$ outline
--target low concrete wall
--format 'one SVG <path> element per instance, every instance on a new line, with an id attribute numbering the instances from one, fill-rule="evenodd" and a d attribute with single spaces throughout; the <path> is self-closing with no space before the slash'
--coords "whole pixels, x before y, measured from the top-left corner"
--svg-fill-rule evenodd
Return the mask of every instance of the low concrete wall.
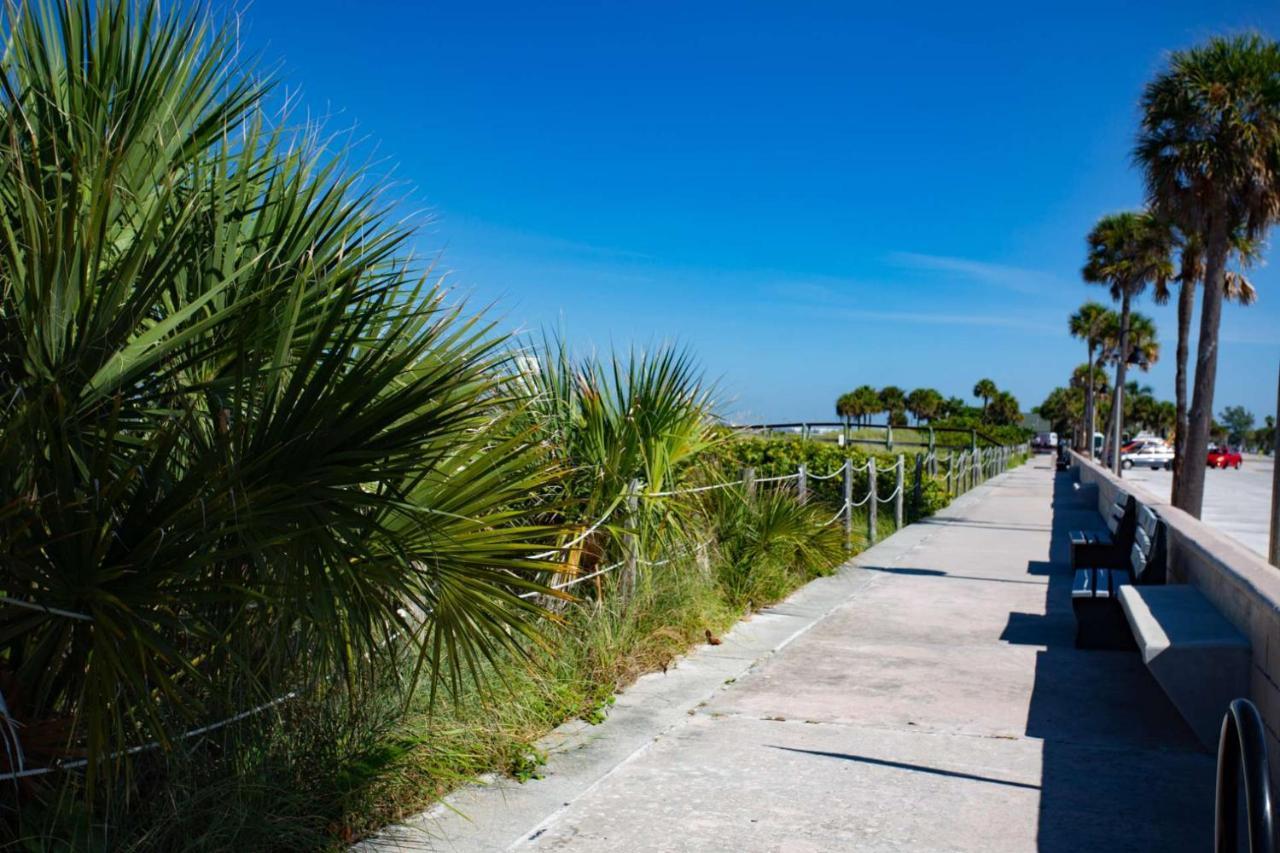
<path id="1" fill-rule="evenodd" d="M 1152 508 L 1167 525 L 1170 583 L 1192 583 L 1250 641 L 1252 654 L 1251 699 L 1258 707 L 1268 729 L 1268 748 L 1273 776 L 1280 773 L 1280 599 L 1280 571 L 1236 541 L 1170 504 L 1168 495 L 1155 495 L 1129 482 L 1117 479 L 1110 471 L 1073 452 L 1073 468 L 1082 484 L 1095 484 L 1099 513 L 1106 511 L 1121 488 L 1134 495 L 1138 501 Z"/>

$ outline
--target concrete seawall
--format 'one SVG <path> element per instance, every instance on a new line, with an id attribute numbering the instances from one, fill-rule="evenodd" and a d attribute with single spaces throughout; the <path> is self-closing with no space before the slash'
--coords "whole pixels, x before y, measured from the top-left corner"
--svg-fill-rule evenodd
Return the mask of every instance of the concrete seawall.
<path id="1" fill-rule="evenodd" d="M 1268 745 L 1273 777 L 1280 781 L 1280 647 L 1280 571 L 1235 540 L 1172 505 L 1167 495 L 1155 495 L 1128 481 L 1121 480 L 1095 462 L 1073 453 L 1073 469 L 1082 485 L 1096 485 L 1098 512 L 1106 511 L 1120 488 L 1134 495 L 1138 501 L 1152 508 L 1167 525 L 1170 583 L 1192 583 L 1250 642 L 1252 653 L 1251 700 L 1257 705 L 1268 729 Z"/>

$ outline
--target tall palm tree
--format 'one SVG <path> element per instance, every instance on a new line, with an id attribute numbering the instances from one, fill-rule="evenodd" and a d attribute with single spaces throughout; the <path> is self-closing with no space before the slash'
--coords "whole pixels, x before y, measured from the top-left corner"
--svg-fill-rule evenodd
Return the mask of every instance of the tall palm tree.
<path id="1" fill-rule="evenodd" d="M 980 398 L 983 402 L 983 411 L 985 416 L 988 409 L 990 401 L 998 392 L 998 389 L 994 381 L 988 378 L 983 378 L 976 383 L 973 389 L 973 396 Z"/>
<path id="2" fill-rule="evenodd" d="M 1169 232 L 1151 212 L 1143 211 L 1114 214 L 1102 217 L 1088 235 L 1088 259 L 1081 273 L 1085 281 L 1108 286 L 1113 299 L 1121 303 L 1117 341 L 1116 379 L 1113 390 L 1111 435 L 1110 444 L 1113 470 L 1119 476 L 1121 468 L 1118 450 L 1122 426 L 1123 388 L 1127 362 L 1131 355 L 1129 333 L 1132 298 L 1142 292 L 1148 284 L 1165 281 L 1172 273 L 1170 256 L 1171 245 Z"/>
<path id="3" fill-rule="evenodd" d="M 1174 280 L 1178 283 L 1177 320 L 1177 337 L 1175 355 L 1175 393 L 1173 433 L 1174 461 L 1172 484 L 1172 500 L 1176 505 L 1180 489 L 1182 467 L 1188 424 L 1187 385 L 1186 379 L 1189 353 L 1190 327 L 1194 308 L 1195 288 L 1204 275 L 1203 252 L 1198 235 L 1183 232 L 1170 224 L 1173 239 L 1179 250 L 1179 270 Z M 1258 255 L 1258 245 L 1237 232 L 1232 241 L 1233 249 L 1241 269 L 1227 271 L 1225 282 L 1225 298 L 1243 305 L 1251 305 L 1256 299 L 1256 290 L 1243 273 Z M 1157 286 L 1154 291 L 1155 302 L 1163 305 L 1170 297 L 1168 286 Z"/>
<path id="4" fill-rule="evenodd" d="M 1088 356 L 1087 367 L 1088 372 L 1092 373 L 1095 352 L 1102 342 L 1103 331 L 1114 316 L 1114 312 L 1100 303 L 1091 301 L 1084 304 L 1069 317 L 1069 329 L 1072 336 L 1086 342 Z M 1092 455 L 1093 443 L 1092 437 L 1096 429 L 1093 385 L 1089 384 L 1085 389 L 1084 442 L 1084 450 L 1087 455 Z"/>
<path id="5" fill-rule="evenodd" d="M 1204 251 L 1204 287 L 1196 368 L 1183 457 L 1191 462 L 1183 467 L 1175 504 L 1198 518 L 1203 500 L 1205 468 L 1196 462 L 1206 455 L 1212 421 L 1220 325 L 1232 239 L 1236 233 L 1251 241 L 1261 240 L 1280 213 L 1280 45 L 1254 34 L 1228 38 L 1215 38 L 1199 47 L 1171 55 L 1168 67 L 1146 86 L 1142 99 L 1142 121 L 1133 157 L 1144 168 L 1148 202 L 1182 231 L 1197 238 Z"/>

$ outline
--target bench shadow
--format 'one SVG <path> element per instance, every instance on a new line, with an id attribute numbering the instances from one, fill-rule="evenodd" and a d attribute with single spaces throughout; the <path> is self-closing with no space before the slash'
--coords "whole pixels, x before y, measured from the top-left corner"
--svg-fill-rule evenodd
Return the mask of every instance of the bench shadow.
<path id="1" fill-rule="evenodd" d="M 1072 611 L 1069 530 L 1102 527 L 1093 491 L 1076 489 L 1072 472 L 1054 472 L 1049 560 L 1028 562 L 1027 575 L 1047 579 L 1044 614 L 1011 613 L 1002 638 L 1011 643 L 1039 645 L 1025 734 L 1043 742 L 1038 849 L 1049 853 L 1084 850 L 1204 850 L 1212 844 L 1214 763 L 1158 686 L 1135 651 L 1077 650 L 1074 645 L 1075 621 Z"/>

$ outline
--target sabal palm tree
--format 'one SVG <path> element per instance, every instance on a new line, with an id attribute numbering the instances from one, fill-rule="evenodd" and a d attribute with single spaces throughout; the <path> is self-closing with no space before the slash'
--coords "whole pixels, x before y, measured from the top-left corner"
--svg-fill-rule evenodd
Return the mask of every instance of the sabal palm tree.
<path id="1" fill-rule="evenodd" d="M 1106 394 L 1110 386 L 1108 377 L 1103 365 L 1090 361 L 1077 367 L 1073 372 L 1069 387 L 1079 389 L 1084 402 L 1081 414 L 1081 432 L 1087 434 L 1086 446 L 1091 455 L 1092 444 L 1094 408 L 1093 403 L 1097 396 Z M 1097 345 L 1101 346 L 1103 342 L 1100 331 Z"/>
<path id="2" fill-rule="evenodd" d="M 973 396 L 980 398 L 983 403 L 983 411 L 986 415 L 990 401 L 998 393 L 998 389 L 994 381 L 988 378 L 983 378 L 976 383 L 973 389 Z"/>
<path id="3" fill-rule="evenodd" d="M 988 417 L 991 423 L 999 425 L 1015 425 L 1020 421 L 1022 416 L 1019 402 L 1013 394 L 1007 391 L 999 391 L 992 397 L 988 412 Z"/>
<path id="4" fill-rule="evenodd" d="M 1169 232 L 1151 212 L 1141 211 L 1108 215 L 1101 218 L 1088 235 L 1088 259 L 1081 273 L 1085 281 L 1108 286 L 1113 299 L 1119 301 L 1121 306 L 1117 339 L 1116 379 L 1113 390 L 1111 441 L 1113 471 L 1119 476 L 1121 468 L 1118 450 L 1122 425 L 1123 387 L 1127 362 L 1131 355 L 1129 336 L 1131 301 L 1150 284 L 1167 280 L 1172 273 L 1171 256 L 1172 245 Z"/>
<path id="5" fill-rule="evenodd" d="M 844 423 L 844 426 L 847 430 L 851 421 L 858 413 L 858 407 L 856 397 L 853 392 L 847 392 L 840 395 L 836 400 L 835 409 L 836 415 L 841 418 Z"/>
<path id="6" fill-rule="evenodd" d="M 1195 290 L 1204 275 L 1203 252 L 1199 237 L 1194 234 L 1186 234 L 1171 225 L 1173 239 L 1179 250 L 1179 270 L 1174 280 L 1178 283 L 1177 320 L 1177 337 L 1175 355 L 1175 389 L 1173 443 L 1175 456 L 1171 492 L 1175 505 L 1179 494 L 1186 436 L 1188 430 L 1187 375 L 1191 319 L 1194 310 Z M 1232 239 L 1233 252 L 1238 261 L 1240 269 L 1227 271 L 1225 281 L 1225 299 L 1250 306 L 1256 299 L 1256 290 L 1243 271 L 1256 259 L 1259 250 L 1257 244 L 1238 233 Z M 1155 302 L 1163 305 L 1170 297 L 1168 286 L 1157 286 L 1154 291 Z"/>
<path id="7" fill-rule="evenodd" d="M 930 420 L 935 417 L 943 401 L 940 393 L 934 389 L 920 388 L 912 391 L 907 397 L 906 405 L 908 409 L 915 417 L 917 424 L 924 420 Z"/>
<path id="8" fill-rule="evenodd" d="M 1187 425 L 1184 458 L 1191 461 L 1181 471 L 1175 505 L 1198 517 L 1202 507 L 1205 469 L 1201 463 L 1209 442 L 1216 377 L 1219 330 L 1232 242 L 1236 235 L 1259 242 L 1280 214 L 1280 64 L 1280 46 L 1255 34 L 1229 38 L 1214 38 L 1203 46 L 1171 54 L 1168 67 L 1146 86 L 1142 99 L 1142 119 L 1134 157 L 1144 170 L 1148 201 L 1154 209 L 1203 246 L 1204 290 L 1195 376 Z"/>
<path id="9" fill-rule="evenodd" d="M 852 399 L 855 421 L 860 424 L 864 424 L 869 416 L 881 410 L 881 403 L 879 391 L 870 385 L 861 385 L 852 392 Z"/>
<path id="10" fill-rule="evenodd" d="M 1088 358 L 1087 369 L 1091 374 L 1093 368 L 1095 352 L 1102 343 L 1102 337 L 1105 329 L 1115 313 L 1100 303 L 1091 301 L 1084 304 L 1069 317 L 1069 330 L 1072 336 L 1086 342 Z M 1083 436 L 1085 454 L 1092 456 L 1093 436 L 1096 426 L 1093 385 L 1089 384 L 1085 386 L 1085 408 Z"/>
<path id="11" fill-rule="evenodd" d="M 0 591 L 0 676 L 7 694 L 1 768 L 15 760 L 14 737 L 33 766 L 67 754 L 87 756 L 90 791 L 102 780 L 140 778 L 117 770 L 156 753 L 130 751 L 287 693 L 301 702 L 349 701 L 352 706 L 408 653 L 427 673 L 455 677 L 534 635 L 541 608 L 517 595 L 545 570 L 533 553 L 556 541 L 560 528 L 541 525 L 555 472 L 536 443 L 509 427 L 517 393 L 505 380 L 503 341 L 443 297 L 401 254 L 412 235 L 341 160 L 268 120 L 265 83 L 237 65 L 232 34 L 211 30 L 198 13 L 110 0 L 7 5 L 0 71 L 0 370 L 7 400 L 0 410 Z M 35 785 L 74 784 L 53 773 Z"/>
<path id="12" fill-rule="evenodd" d="M 906 405 L 906 394 L 900 387 L 891 385 L 881 389 L 879 395 L 882 408 L 887 414 L 889 424 L 894 425 L 899 418 L 905 420 L 904 414 Z"/>

